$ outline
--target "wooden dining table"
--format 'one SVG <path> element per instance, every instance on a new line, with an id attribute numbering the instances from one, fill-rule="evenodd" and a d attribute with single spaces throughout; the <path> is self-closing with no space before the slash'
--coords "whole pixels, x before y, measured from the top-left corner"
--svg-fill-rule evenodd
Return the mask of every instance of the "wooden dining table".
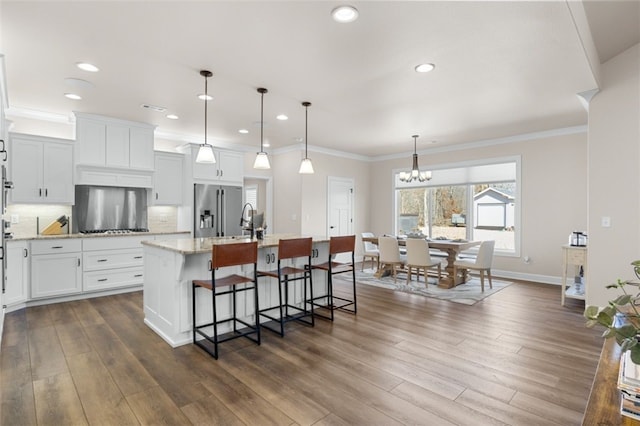
<path id="1" fill-rule="evenodd" d="M 451 288 L 466 282 L 469 278 L 466 269 L 462 269 L 455 274 L 453 264 L 460 252 L 481 244 L 481 241 L 452 240 L 446 239 L 427 239 L 428 244 L 430 249 L 434 249 L 447 253 L 446 259 L 447 263 L 441 278 L 438 283 L 438 287 L 443 288 Z M 378 245 L 378 237 L 362 237 L 363 240 Z M 407 238 L 398 238 L 398 242 L 400 246 L 404 246 Z M 377 271 L 378 276 L 382 275 L 384 271 Z"/>

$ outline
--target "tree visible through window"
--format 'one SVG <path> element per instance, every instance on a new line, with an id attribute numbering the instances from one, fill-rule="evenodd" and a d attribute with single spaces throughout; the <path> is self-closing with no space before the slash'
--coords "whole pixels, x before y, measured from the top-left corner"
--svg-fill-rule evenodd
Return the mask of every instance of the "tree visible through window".
<path id="1" fill-rule="evenodd" d="M 496 250 L 511 253 L 516 253 L 517 213 L 517 201 L 516 162 L 511 162 L 506 168 L 504 162 L 495 166 L 497 171 L 491 170 L 492 165 L 483 165 L 442 171 L 442 175 L 450 177 L 442 177 L 440 182 L 436 181 L 437 172 L 434 172 L 434 182 L 426 182 L 420 186 L 416 184 L 403 186 L 396 179 L 396 226 L 395 233 L 399 235 L 422 234 L 432 238 L 483 240 L 496 240 Z M 433 185 L 439 183 L 446 183 L 447 179 L 451 181 L 472 180 L 463 184 L 445 185 Z M 499 177 L 510 177 L 514 180 L 498 181 L 488 181 Z M 478 182 L 483 177 L 487 182 Z"/>

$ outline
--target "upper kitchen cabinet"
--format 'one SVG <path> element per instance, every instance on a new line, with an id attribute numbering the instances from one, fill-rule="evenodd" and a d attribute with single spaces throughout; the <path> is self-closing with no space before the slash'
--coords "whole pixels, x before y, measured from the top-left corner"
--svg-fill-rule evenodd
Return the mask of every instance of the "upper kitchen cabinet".
<path id="1" fill-rule="evenodd" d="M 14 186 L 10 193 L 10 203 L 18 203 L 74 204 L 73 169 L 73 142 L 68 140 L 21 134 L 10 134 L 9 163 L 9 173 Z"/>
<path id="2" fill-rule="evenodd" d="M 183 161 L 184 157 L 183 154 L 155 151 L 155 162 L 154 185 L 151 202 L 154 205 L 182 205 L 183 201 Z"/>
<path id="3" fill-rule="evenodd" d="M 216 163 L 197 163 L 195 160 L 200 145 L 194 144 L 180 146 L 181 152 L 184 152 L 187 157 L 187 162 L 190 166 L 190 174 L 187 170 L 187 176 L 198 182 L 209 182 L 233 185 L 242 185 L 244 176 L 244 154 L 240 152 L 218 149 L 214 149 L 214 154 L 216 159 Z"/>
<path id="4" fill-rule="evenodd" d="M 121 186 L 152 187 L 152 173 L 154 169 L 154 132 L 155 126 L 147 124 L 76 112 L 76 136 L 75 163 L 77 167 L 77 175 L 76 180 L 78 184 L 112 185 Z"/>

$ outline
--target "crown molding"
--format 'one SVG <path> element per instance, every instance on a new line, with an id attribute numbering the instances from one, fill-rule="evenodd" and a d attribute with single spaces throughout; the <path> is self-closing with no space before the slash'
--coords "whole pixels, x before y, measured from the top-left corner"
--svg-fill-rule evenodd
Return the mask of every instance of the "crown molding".
<path id="1" fill-rule="evenodd" d="M 452 145 L 430 148 L 417 151 L 418 154 L 427 154 L 451 152 L 526 141 L 574 134 L 585 133 L 589 130 L 587 124 L 514 135 L 498 138 L 487 139 Z M 10 107 L 6 112 L 6 116 L 20 117 L 52 122 L 70 124 L 75 123 L 75 116 L 41 111 L 32 109 L 17 107 Z M 306 149 L 311 152 L 366 162 L 375 162 L 405 158 L 414 151 L 380 156 L 368 156 L 310 145 Z M 156 138 L 187 143 L 196 143 L 201 145 L 204 141 L 202 136 L 168 132 L 157 126 L 154 133 Z M 239 150 L 246 152 L 256 151 L 255 147 L 230 143 L 216 138 L 208 142 L 216 147 Z M 276 155 L 295 151 L 304 150 L 304 144 L 301 143 L 266 151 Z"/>
<path id="2" fill-rule="evenodd" d="M 20 107 L 9 107 L 6 111 L 6 115 L 8 116 L 25 118 L 43 121 L 66 124 L 71 124 L 75 123 L 75 116 L 72 114 L 67 115 L 65 114 L 55 113 Z"/>
<path id="3" fill-rule="evenodd" d="M 559 136 L 583 133 L 588 131 L 587 125 L 580 125 L 535 132 L 515 135 L 498 138 L 488 139 L 440 147 L 416 151 L 420 154 L 427 154 L 451 152 L 485 147 L 513 143 Z M 406 153 L 396 154 L 374 157 L 370 157 L 370 161 L 382 161 L 394 159 L 404 158 L 408 155 L 412 155 L 413 151 Z"/>

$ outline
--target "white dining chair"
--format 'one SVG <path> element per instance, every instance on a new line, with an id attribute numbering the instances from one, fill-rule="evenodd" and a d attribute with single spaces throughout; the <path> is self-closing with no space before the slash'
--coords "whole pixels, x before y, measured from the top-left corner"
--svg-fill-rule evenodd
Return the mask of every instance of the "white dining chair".
<path id="1" fill-rule="evenodd" d="M 492 283 L 491 270 L 495 245 L 495 241 L 491 240 L 483 241 L 480 246 L 477 257 L 474 259 L 464 259 L 456 260 L 453 265 L 454 267 L 454 276 L 457 277 L 458 269 L 474 270 L 479 271 L 481 282 L 481 291 L 484 292 L 484 273 L 487 273 L 490 288 L 492 288 Z"/>
<path id="2" fill-rule="evenodd" d="M 428 287 L 427 269 L 437 268 L 438 282 L 440 282 L 442 270 L 442 263 L 445 259 L 432 258 L 429 251 L 429 247 L 427 242 L 425 239 L 409 238 L 406 241 L 407 258 L 406 262 L 407 274 L 407 285 L 411 279 L 412 269 L 416 268 L 416 278 L 419 282 L 420 272 L 422 269 L 424 275 L 425 285 Z"/>
<path id="3" fill-rule="evenodd" d="M 361 268 L 362 272 L 367 259 L 370 259 L 371 263 L 371 267 L 372 269 L 375 261 L 378 270 L 379 266 L 379 250 L 377 245 L 369 241 L 364 241 L 364 238 L 376 237 L 373 233 L 367 232 L 362 232 L 361 236 L 363 240 L 363 258 Z"/>
<path id="4" fill-rule="evenodd" d="M 395 283 L 398 270 L 404 270 L 405 260 L 404 256 L 401 256 L 397 239 L 393 237 L 384 236 L 379 238 L 378 243 L 378 247 L 380 255 L 379 258 L 379 268 L 390 268 Z"/>

